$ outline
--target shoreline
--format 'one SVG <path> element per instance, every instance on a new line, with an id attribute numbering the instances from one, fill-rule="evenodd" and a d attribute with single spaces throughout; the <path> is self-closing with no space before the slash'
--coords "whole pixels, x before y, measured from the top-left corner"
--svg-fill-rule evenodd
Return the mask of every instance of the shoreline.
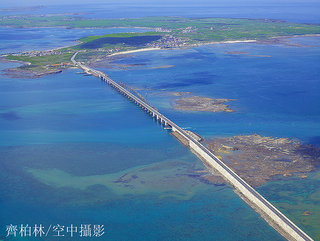
<path id="1" fill-rule="evenodd" d="M 219 44 L 224 44 L 243 43 L 253 43 L 258 41 L 256 40 L 227 40 L 229 41 L 212 42 L 204 43 L 200 43 L 192 44 L 180 47 L 175 48 L 171 48 L 165 49 L 166 48 L 153 47 L 140 49 L 124 51 L 112 54 L 107 56 L 108 57 L 125 54 L 148 51 L 159 50 L 170 50 L 179 49 L 190 48 L 204 45 Z M 320 37 L 320 34 L 319 35 Z"/>
<path id="2" fill-rule="evenodd" d="M 127 54 L 135 53 L 140 52 L 148 51 L 159 50 L 163 50 L 163 49 L 156 47 L 158 48 L 149 47 L 151 48 L 146 48 L 133 50 L 129 50 L 120 52 L 114 53 L 105 57 L 108 57 L 106 58 L 118 55 Z"/>
<path id="3" fill-rule="evenodd" d="M 240 43 L 254 43 L 260 41 L 258 40 L 253 39 L 251 40 L 230 40 L 222 41 L 218 41 L 203 43 L 198 43 L 185 46 L 186 47 L 193 47 L 205 45 L 223 44 L 227 44 Z"/>
<path id="4" fill-rule="evenodd" d="M 167 125 L 171 126 L 172 132 L 178 136 L 177 140 L 184 140 L 183 142 L 188 145 L 189 150 L 202 160 L 214 170 L 214 174 L 218 173 L 230 183 L 236 191 L 237 190 L 243 194 L 246 198 L 252 202 L 260 209 L 262 213 L 266 215 L 275 222 L 284 233 L 288 235 L 288 240 L 313 240 L 289 219 L 255 190 L 244 180 L 240 177 L 223 162 L 204 146 L 187 134 L 185 132 L 182 128 L 164 116 L 156 109 L 134 95 L 124 87 L 123 87 L 102 72 L 91 68 L 79 63 L 74 60 L 76 53 L 72 58 L 73 63 L 77 65 L 87 73 L 100 78 L 127 98 L 130 102 L 134 102 L 139 107 L 149 115 L 157 118 L 156 122 L 164 123 L 163 128 Z"/>
<path id="5" fill-rule="evenodd" d="M 250 39 L 244 40 L 236 40 L 216 41 L 204 43 L 197 43 L 183 46 L 175 48 L 167 48 L 153 47 L 137 49 L 118 52 L 105 56 L 105 59 L 107 59 L 114 56 L 130 54 L 141 52 L 151 51 L 158 50 L 165 50 L 186 49 L 207 45 L 225 44 L 244 43 L 255 43 L 268 44 L 272 44 L 272 40 L 273 41 L 292 38 L 299 37 L 320 37 L 320 34 L 306 34 L 302 35 L 282 36 L 273 37 L 263 40 Z M 68 46 L 58 47 L 52 49 L 46 50 L 41 50 L 44 51 L 56 51 L 60 49 L 71 47 L 76 45 L 82 41 L 76 40 L 74 41 L 77 42 L 73 44 Z M 5 58 L 2 60 L 9 62 L 18 62 L 26 65 L 31 64 L 28 62 L 12 60 L 7 59 L 6 56 L 10 54 L 4 54 L 0 56 L 0 57 Z M 47 73 L 38 73 L 35 78 L 40 77 L 47 75 Z M 67 69 L 74 67 L 72 66 L 69 67 L 65 69 Z M 17 69 L 21 66 L 14 68 L 12 69 Z M 97 60 L 93 60 L 94 63 Z M 270 43 L 267 42 L 269 39 Z M 64 69 L 61 69 L 62 72 Z M 114 27 L 112 28 L 116 28 L 118 27 Z M 32 51 L 36 51 L 38 50 L 34 50 Z M 11 69 L 10 67 L 8 70 Z M 126 27 L 121 27 L 124 28 Z M 139 28 L 141 27 L 136 27 Z M 286 43 L 281 43 L 284 44 Z M 25 51 L 28 52 L 30 51 Z"/>
<path id="6" fill-rule="evenodd" d="M 253 43 L 258 41 L 256 40 L 227 40 L 229 41 L 213 42 L 203 43 L 187 45 L 185 46 L 174 48 L 168 48 L 168 49 L 156 47 L 145 48 L 133 50 L 129 50 L 120 52 L 114 53 L 110 55 L 106 56 L 106 58 L 119 55 L 128 54 L 134 53 L 147 51 L 162 50 L 170 50 L 179 49 L 190 48 L 204 45 L 219 44 L 224 44 L 243 43 Z"/>
<path id="7" fill-rule="evenodd" d="M 286 36 L 285 35 L 283 36 L 271 37 L 271 39 L 280 38 L 287 38 L 302 37 L 320 37 L 320 34 L 304 34 L 300 35 L 296 35 Z"/>
<path id="8" fill-rule="evenodd" d="M 203 43 L 198 43 L 182 46 L 183 47 L 169 48 L 167 49 L 158 47 L 154 48 L 153 47 L 140 49 L 124 51 L 116 53 L 107 56 L 105 57 L 110 57 L 118 55 L 136 53 L 136 52 L 140 52 L 158 50 L 167 50 L 182 49 L 196 47 L 206 45 L 225 44 L 244 43 L 260 43 L 267 44 L 262 41 L 264 41 L 278 39 L 285 39 L 297 37 L 320 37 L 320 34 L 306 34 L 302 35 L 282 36 L 273 37 L 263 40 L 250 39 L 246 40 L 234 40 L 218 41 Z"/>
<path id="9" fill-rule="evenodd" d="M 263 39 L 264 40 L 259 39 L 259 40 L 255 39 L 243 40 L 235 40 L 217 41 L 202 43 L 196 43 L 179 47 L 166 49 L 157 47 L 153 47 L 140 49 L 124 51 L 112 54 L 107 56 L 108 57 L 125 54 L 128 54 L 138 52 L 157 50 L 163 50 L 182 49 L 196 47 L 205 45 L 222 44 L 244 43 L 260 43 L 267 44 L 264 41 L 280 39 L 285 39 L 299 37 L 320 37 L 320 34 L 305 34 L 301 35 L 283 36 L 279 36 Z M 33 51 L 54 51 L 65 48 L 72 47 L 82 42 L 78 40 L 74 40 L 75 43 L 70 45 L 52 48 L 53 49 L 37 50 L 32 50 L 21 52 L 22 53 Z M 126 27 L 111 27 L 107 28 L 103 28 L 105 29 L 122 28 L 128 28 Z M 10 53 L 2 54 L 0 57 L 4 57 Z M 102 28 L 83 28 L 86 29 L 104 29 Z M 134 28 L 147 28 L 145 27 L 131 27 Z M 36 28 L 47 28 L 45 27 L 33 27 Z M 80 29 L 84 29 L 82 28 L 77 28 Z M 53 28 L 55 27 L 50 27 Z"/>

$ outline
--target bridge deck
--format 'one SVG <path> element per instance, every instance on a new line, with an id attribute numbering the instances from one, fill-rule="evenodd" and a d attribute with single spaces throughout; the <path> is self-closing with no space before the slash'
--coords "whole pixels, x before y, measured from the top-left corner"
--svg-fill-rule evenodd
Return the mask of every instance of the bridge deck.
<path id="1" fill-rule="evenodd" d="M 269 202 L 225 164 L 203 145 L 188 134 L 183 129 L 163 115 L 155 108 L 133 94 L 125 88 L 114 81 L 101 71 L 95 70 L 75 61 L 75 57 L 77 54 L 76 52 L 71 59 L 73 63 L 83 69 L 87 73 L 100 78 L 131 100 L 143 109 L 150 113 L 154 117 L 155 117 L 167 126 L 171 127 L 173 131 L 177 132 L 189 142 L 189 147 L 198 154 L 211 166 L 216 170 L 227 180 L 247 199 L 255 205 L 255 207 L 258 207 L 260 212 L 262 212 L 264 217 L 267 216 L 268 221 L 272 221 L 276 226 L 278 231 L 289 240 L 306 240 L 311 241 L 312 239 L 290 220 Z"/>

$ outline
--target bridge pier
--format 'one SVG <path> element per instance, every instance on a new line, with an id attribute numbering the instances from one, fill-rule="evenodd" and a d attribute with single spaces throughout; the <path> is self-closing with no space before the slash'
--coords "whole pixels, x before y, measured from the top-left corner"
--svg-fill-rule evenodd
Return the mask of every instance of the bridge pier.
<path id="1" fill-rule="evenodd" d="M 72 56 L 71 61 L 76 65 L 83 69 L 85 73 L 91 74 L 95 76 L 103 76 L 103 79 L 111 86 L 121 93 L 126 96 L 143 109 L 149 110 L 153 117 L 156 117 L 157 121 L 171 127 L 173 134 L 186 145 L 199 157 L 208 165 L 212 167 L 234 186 L 234 187 L 244 198 L 250 202 L 259 213 L 262 213 L 262 217 L 272 226 L 281 234 L 289 240 L 311 241 L 312 239 L 271 204 L 265 199 L 240 177 L 223 162 L 205 147 L 191 136 L 186 133 L 183 129 L 165 117 L 154 108 L 144 101 L 133 94 L 124 87 L 121 87 L 118 83 L 107 77 L 106 75 L 99 71 L 91 69 L 80 63 L 75 61 L 74 59 L 78 52 Z"/>

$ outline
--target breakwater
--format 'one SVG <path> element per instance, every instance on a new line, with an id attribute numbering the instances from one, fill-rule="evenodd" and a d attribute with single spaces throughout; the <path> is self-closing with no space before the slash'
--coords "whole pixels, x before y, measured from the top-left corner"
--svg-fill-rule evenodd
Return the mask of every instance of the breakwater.
<path id="1" fill-rule="evenodd" d="M 289 240 L 313 240 L 298 227 L 256 191 L 219 159 L 204 146 L 193 137 L 172 121 L 163 115 L 155 108 L 147 103 L 142 99 L 132 93 L 124 87 L 111 79 L 104 73 L 90 68 L 79 62 L 75 61 L 76 53 L 71 59 L 74 64 L 81 68 L 85 72 L 100 78 L 101 79 L 125 96 L 166 126 L 168 128 L 170 128 L 175 135 L 183 144 L 187 146 L 208 166 L 220 173 L 228 182 L 234 186 L 238 194 L 260 213 L 276 230 Z"/>

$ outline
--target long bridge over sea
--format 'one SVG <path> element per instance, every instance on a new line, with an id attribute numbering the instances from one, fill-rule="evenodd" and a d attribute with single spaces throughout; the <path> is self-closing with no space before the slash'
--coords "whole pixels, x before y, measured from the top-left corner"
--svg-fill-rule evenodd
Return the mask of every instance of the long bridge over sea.
<path id="1" fill-rule="evenodd" d="M 78 52 L 72 56 L 71 60 L 74 64 L 82 69 L 86 73 L 98 77 L 144 110 L 161 123 L 163 123 L 166 128 L 170 128 L 175 136 L 184 144 L 189 147 L 191 151 L 205 163 L 209 167 L 221 174 L 223 178 L 233 185 L 242 199 L 243 199 L 252 207 L 275 229 L 288 240 L 310 241 L 314 240 L 310 237 L 262 196 L 223 162 L 191 135 L 185 131 L 180 127 L 162 114 L 155 108 L 142 99 L 132 93 L 124 87 L 113 80 L 104 73 L 86 66 L 79 62 L 75 61 L 75 58 Z"/>

